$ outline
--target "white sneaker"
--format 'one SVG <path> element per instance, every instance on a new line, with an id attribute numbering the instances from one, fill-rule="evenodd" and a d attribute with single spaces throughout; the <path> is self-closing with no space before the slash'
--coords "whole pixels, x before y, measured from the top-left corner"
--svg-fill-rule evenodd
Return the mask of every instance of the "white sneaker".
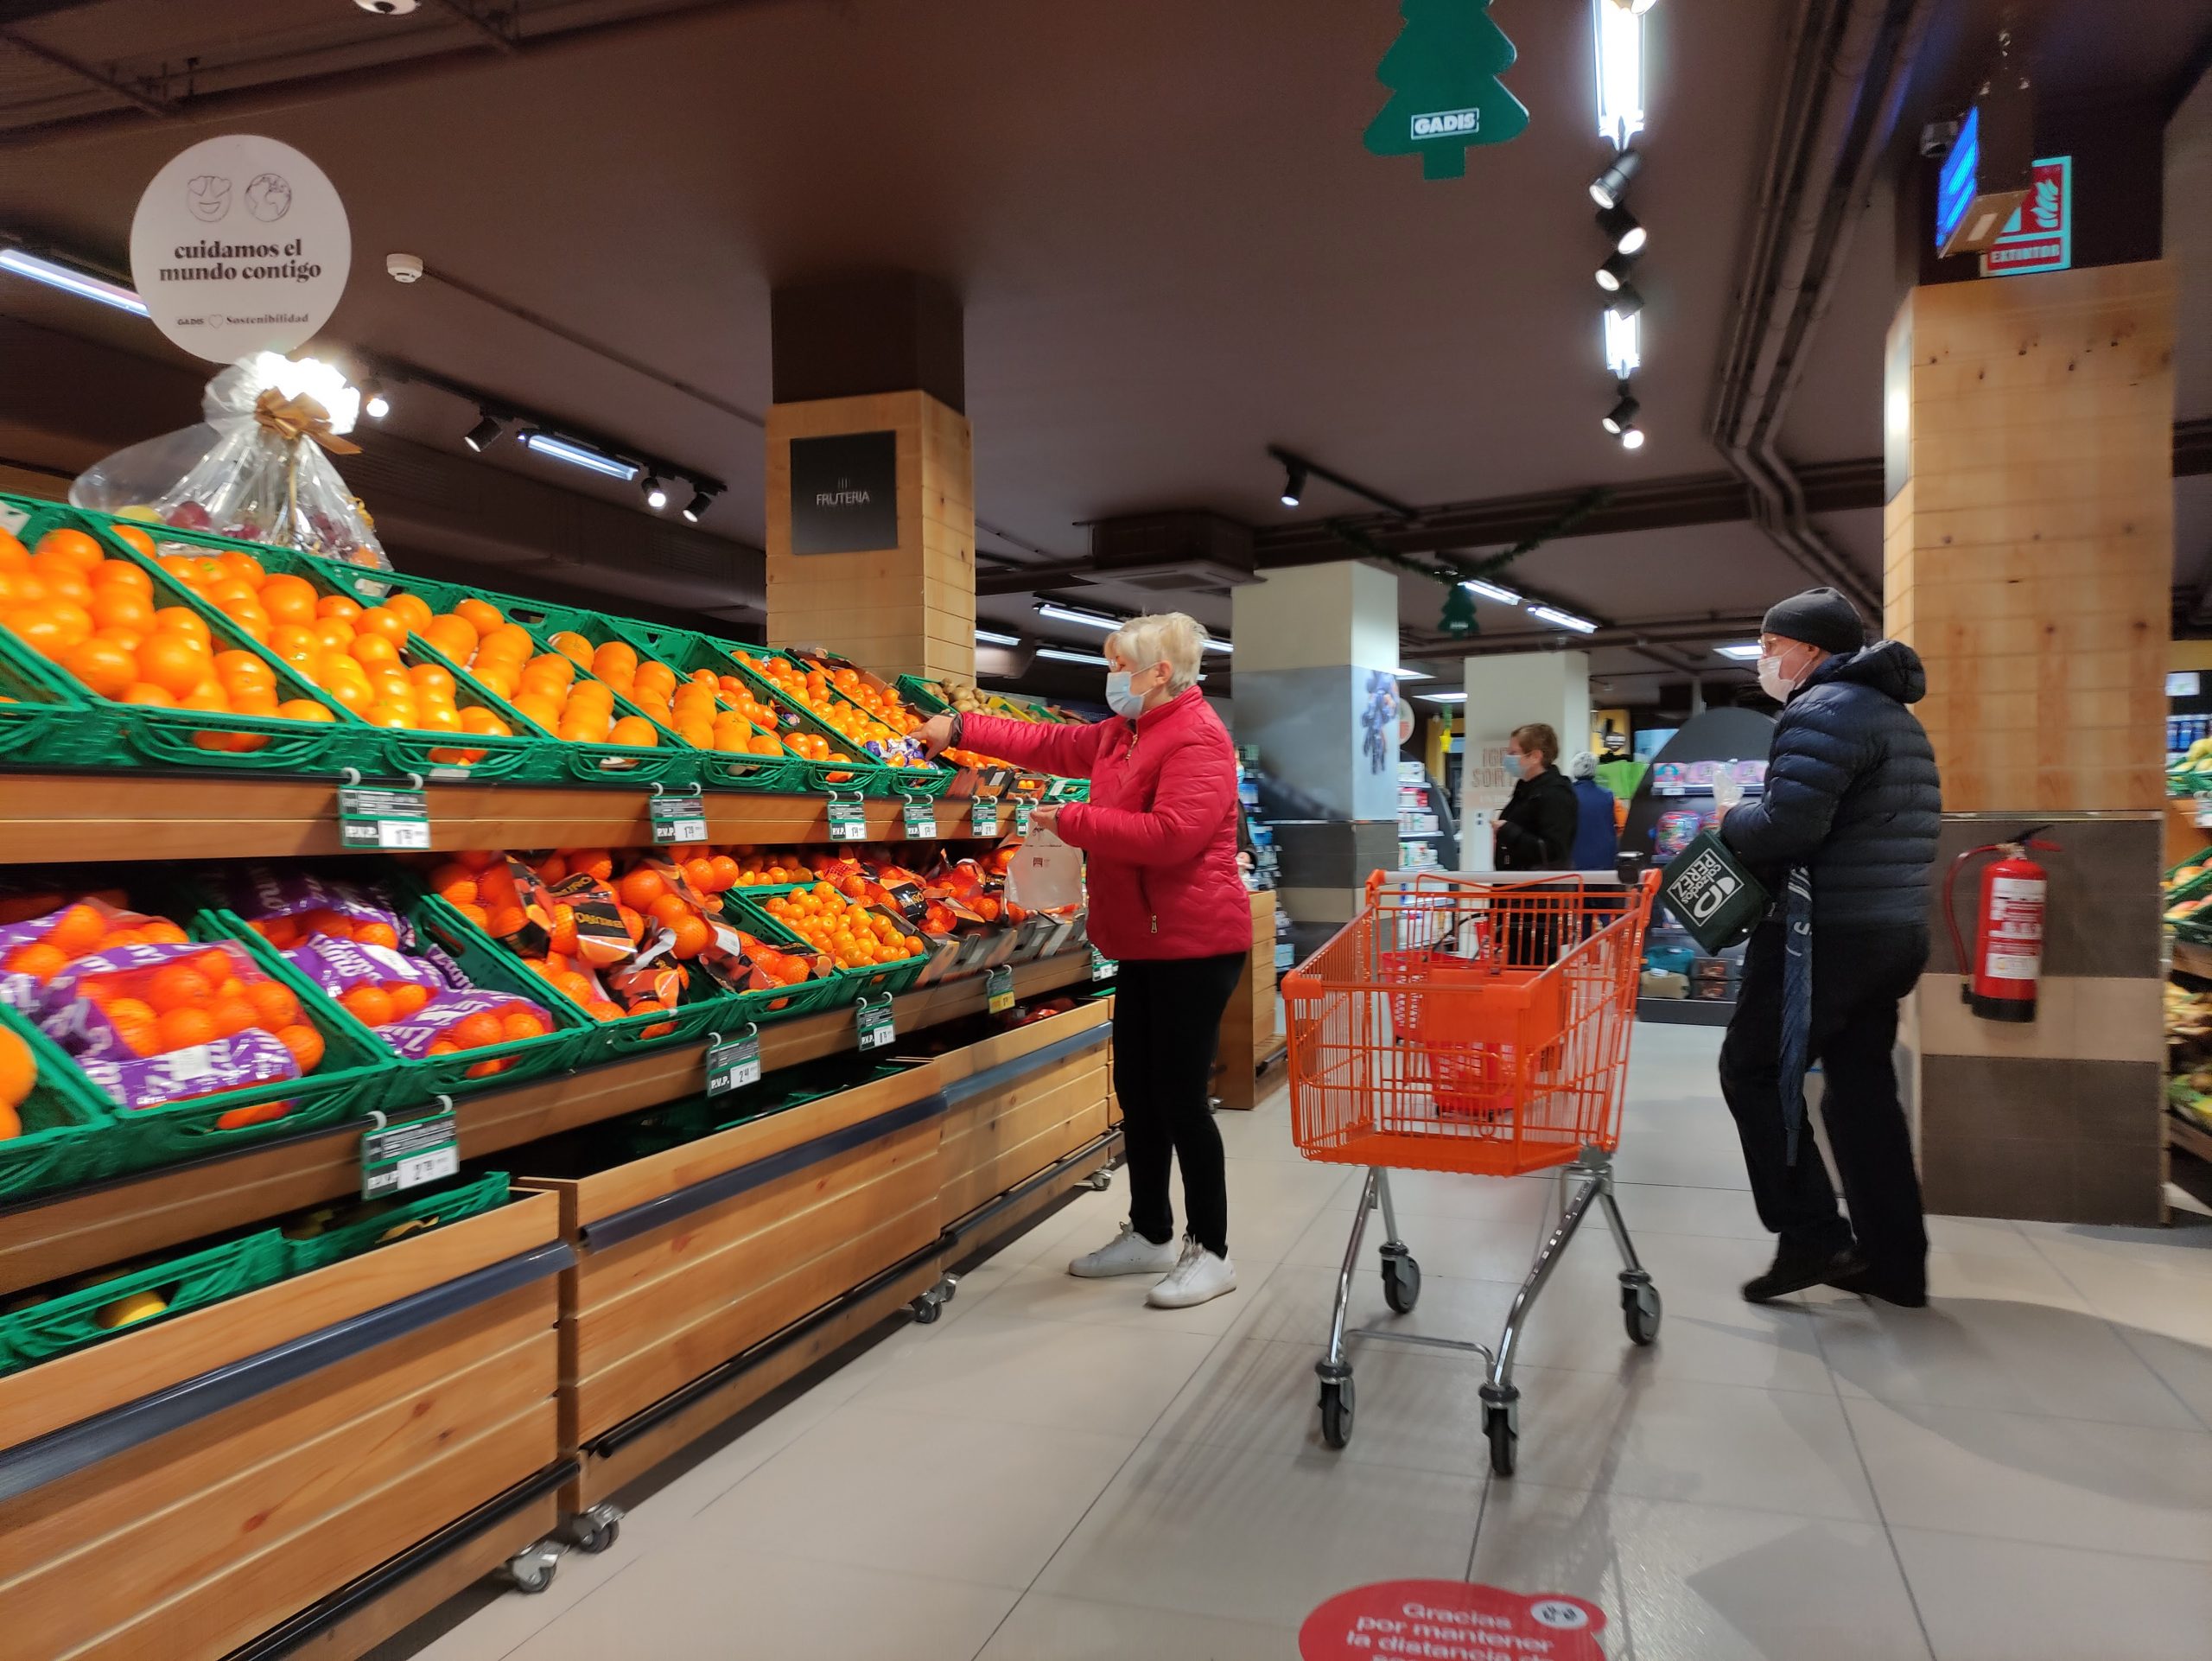
<path id="1" fill-rule="evenodd" d="M 1159 1274 L 1173 1270 L 1178 1265 L 1178 1250 L 1173 1242 L 1155 1244 L 1135 1232 L 1132 1225 L 1125 1222 L 1112 1243 L 1070 1262 L 1068 1274 L 1080 1278 L 1102 1278 L 1141 1274 Z"/>
<path id="2" fill-rule="evenodd" d="M 1147 1304 L 1159 1308 L 1182 1308 L 1196 1306 L 1234 1290 L 1237 1283 L 1233 1262 L 1201 1247 L 1195 1239 L 1186 1237 L 1181 1257 L 1174 1267 L 1147 1295 Z"/>

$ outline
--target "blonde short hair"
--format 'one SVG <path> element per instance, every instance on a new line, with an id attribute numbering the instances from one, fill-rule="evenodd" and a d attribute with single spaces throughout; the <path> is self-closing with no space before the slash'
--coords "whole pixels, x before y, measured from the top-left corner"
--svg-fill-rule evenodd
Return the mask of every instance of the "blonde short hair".
<path id="1" fill-rule="evenodd" d="M 1128 620 L 1108 637 L 1105 645 L 1109 655 L 1116 655 L 1136 670 L 1165 661 L 1171 668 L 1170 689 L 1179 693 L 1198 684 L 1205 636 L 1203 627 L 1186 614 L 1173 613 L 1140 616 Z"/>
<path id="2" fill-rule="evenodd" d="M 1515 729 L 1510 735 L 1510 741 L 1519 747 L 1523 754 L 1539 754 L 1547 767 L 1555 764 L 1560 753 L 1560 741 L 1554 729 L 1546 723 L 1528 723 Z"/>

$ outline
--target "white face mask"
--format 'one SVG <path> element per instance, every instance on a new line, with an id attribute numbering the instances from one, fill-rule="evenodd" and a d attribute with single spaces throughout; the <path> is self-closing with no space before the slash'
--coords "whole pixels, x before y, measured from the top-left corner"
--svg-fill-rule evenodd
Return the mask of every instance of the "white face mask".
<path id="1" fill-rule="evenodd" d="M 1792 674 L 1783 668 L 1783 654 L 1762 654 L 1758 664 L 1758 675 L 1760 686 L 1766 695 L 1780 703 L 1786 703 L 1802 683 L 1808 670 L 1802 668 Z"/>

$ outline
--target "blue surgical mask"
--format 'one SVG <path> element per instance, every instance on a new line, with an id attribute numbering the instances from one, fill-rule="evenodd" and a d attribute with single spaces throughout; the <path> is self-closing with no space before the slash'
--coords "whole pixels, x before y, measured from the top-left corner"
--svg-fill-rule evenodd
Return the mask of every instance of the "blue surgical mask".
<path id="1" fill-rule="evenodd" d="M 1134 720 L 1143 711 L 1144 697 L 1131 690 L 1132 673 L 1128 671 L 1110 671 L 1107 678 L 1105 697 L 1109 708 L 1117 715 Z"/>

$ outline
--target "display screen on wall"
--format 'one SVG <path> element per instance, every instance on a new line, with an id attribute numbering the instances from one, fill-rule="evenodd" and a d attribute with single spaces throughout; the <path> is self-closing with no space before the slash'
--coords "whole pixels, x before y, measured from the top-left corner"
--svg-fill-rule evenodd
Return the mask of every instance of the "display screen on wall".
<path id="1" fill-rule="evenodd" d="M 792 440 L 790 446 L 791 551 L 800 555 L 874 551 L 898 546 L 896 435 L 887 430 Z"/>

